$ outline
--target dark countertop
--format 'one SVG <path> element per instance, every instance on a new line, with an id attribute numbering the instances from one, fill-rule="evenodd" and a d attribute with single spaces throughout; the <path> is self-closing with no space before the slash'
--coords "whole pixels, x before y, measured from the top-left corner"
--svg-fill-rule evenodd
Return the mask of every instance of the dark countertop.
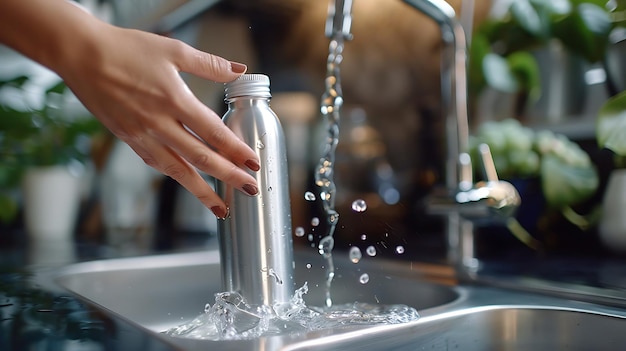
<path id="1" fill-rule="evenodd" d="M 121 319 L 104 313 L 62 290 L 55 291 L 41 287 L 33 277 L 40 272 L 53 270 L 72 263 L 101 259 L 183 251 L 191 249 L 201 249 L 208 241 L 216 238 L 199 237 L 167 250 L 125 250 L 115 249 L 95 242 L 81 241 L 48 241 L 37 244 L 29 243 L 23 233 L 1 233 L 0 238 L 0 350 L 12 351 L 33 350 L 60 351 L 106 351 L 129 350 L 154 351 L 177 350 L 173 345 L 169 345 L 163 341 Z"/>

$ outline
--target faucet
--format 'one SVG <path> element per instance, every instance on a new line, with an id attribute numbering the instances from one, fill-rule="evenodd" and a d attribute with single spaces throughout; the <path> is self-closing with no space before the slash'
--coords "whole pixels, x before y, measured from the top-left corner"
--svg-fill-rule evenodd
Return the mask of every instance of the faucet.
<path id="1" fill-rule="evenodd" d="M 498 220 L 506 219 L 513 215 L 521 202 L 520 196 L 513 185 L 505 181 L 499 180 L 489 147 L 485 144 L 478 146 L 487 180 L 473 184 L 472 175 L 472 161 L 469 155 L 469 122 L 467 104 L 467 47 L 465 30 L 457 19 L 453 8 L 443 0 L 403 0 L 408 4 L 434 20 L 440 27 L 442 42 L 452 50 L 442 50 L 441 71 L 442 103 L 444 108 L 446 121 L 446 189 L 448 193 L 443 196 L 433 194 L 427 203 L 431 213 L 446 214 L 446 231 L 448 250 L 448 259 L 455 267 L 459 279 L 474 279 L 480 267 L 474 248 L 474 227 L 471 219 L 488 217 Z M 441 199 L 450 200 L 447 205 L 441 206 Z"/>
<path id="2" fill-rule="evenodd" d="M 487 180 L 474 184 L 472 178 L 472 161 L 468 152 L 469 146 L 469 122 L 467 104 L 467 74 L 466 70 L 467 52 L 466 33 L 461 24 L 456 18 L 455 10 L 445 0 L 402 0 L 407 4 L 426 15 L 438 24 L 444 46 L 441 59 L 441 100 L 445 117 L 446 157 L 445 170 L 445 189 L 441 191 L 434 190 L 427 202 L 430 214 L 441 214 L 446 216 L 446 234 L 448 250 L 448 259 L 455 267 L 458 278 L 474 278 L 480 266 L 474 250 L 474 229 L 471 219 L 488 217 L 496 219 L 504 219 L 512 216 L 521 202 L 520 196 L 514 186 L 505 181 L 499 180 L 489 148 L 485 143 L 479 149 Z M 352 0 L 330 0 L 329 15 L 326 25 L 326 35 L 332 38 L 350 39 L 351 12 Z"/>

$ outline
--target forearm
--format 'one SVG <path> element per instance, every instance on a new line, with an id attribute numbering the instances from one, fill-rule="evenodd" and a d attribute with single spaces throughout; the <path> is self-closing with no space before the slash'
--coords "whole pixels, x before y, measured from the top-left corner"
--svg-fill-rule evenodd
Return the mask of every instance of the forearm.
<path id="1" fill-rule="evenodd" d="M 84 10 L 65 0 L 0 0 L 0 42 L 20 52 L 26 56 L 62 75 L 65 67 L 74 63 L 78 63 L 88 50 L 94 38 L 93 34 L 107 24 L 88 14 Z"/>

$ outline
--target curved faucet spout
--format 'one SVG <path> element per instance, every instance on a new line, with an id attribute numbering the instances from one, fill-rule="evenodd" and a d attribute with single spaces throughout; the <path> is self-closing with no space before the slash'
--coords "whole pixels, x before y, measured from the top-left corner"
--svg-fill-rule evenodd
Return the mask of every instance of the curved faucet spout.
<path id="1" fill-rule="evenodd" d="M 403 0 L 409 5 L 428 16 L 438 24 L 440 28 L 442 41 L 449 49 L 442 50 L 441 69 L 441 88 L 442 104 L 446 118 L 446 142 L 447 146 L 446 169 L 446 184 L 449 189 L 456 189 L 462 182 L 467 180 L 462 177 L 464 173 L 460 169 L 458 161 L 460 154 L 468 150 L 469 140 L 469 128 L 467 104 L 467 49 L 465 31 L 457 18 L 454 10 L 445 0 Z"/>
<path id="2" fill-rule="evenodd" d="M 428 199 L 430 212 L 445 214 L 447 218 L 446 232 L 448 244 L 448 258 L 457 265 L 460 278 L 472 278 L 479 266 L 474 249 L 473 223 L 465 218 L 483 217 L 495 214 L 495 218 L 507 218 L 513 215 L 520 203 L 519 193 L 510 183 L 498 180 L 488 147 L 483 148 L 485 152 L 481 151 L 482 161 L 488 176 L 488 181 L 473 184 L 472 175 L 472 163 L 468 153 L 469 145 L 469 130 L 467 76 L 467 41 L 466 34 L 452 7 L 445 0 L 404 0 L 404 2 L 431 18 L 439 25 L 443 44 L 441 63 L 441 89 L 442 105 L 446 120 L 446 194 L 440 195 L 435 194 Z"/>

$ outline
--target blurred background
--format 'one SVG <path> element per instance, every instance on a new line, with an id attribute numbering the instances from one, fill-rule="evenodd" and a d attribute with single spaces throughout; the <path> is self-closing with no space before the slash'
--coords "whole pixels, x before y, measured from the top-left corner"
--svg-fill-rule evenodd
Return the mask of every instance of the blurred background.
<path id="1" fill-rule="evenodd" d="M 608 99 L 623 90 L 623 30 L 616 15 L 622 12 L 619 4 L 605 1 L 475 0 L 449 0 L 467 33 L 471 148 L 482 142 L 490 144 L 499 174 L 519 187 L 523 204 L 515 218 L 538 245 L 530 245 L 501 224 L 487 221 L 476 224 L 475 251 L 480 258 L 543 264 L 546 258 L 592 260 L 621 259 L 626 251 L 626 228 L 600 231 L 602 220 L 608 221 L 604 195 L 611 175 L 621 168 L 617 154 L 598 146 L 595 126 L 599 112 Z M 182 248 L 202 248 L 215 237 L 216 218 L 175 182 L 149 169 L 131 150 L 98 125 L 56 76 L 3 47 L 0 53 L 0 141 L 4 158 L 0 170 L 0 243 L 4 248 L 58 235 L 92 247 L 104 246 L 118 254 L 138 254 Z M 335 236 L 337 251 L 355 245 L 376 247 L 377 255 L 441 263 L 448 259 L 443 217 L 428 215 L 425 200 L 435 187 L 444 186 L 445 128 L 440 95 L 441 34 L 436 23 L 398 0 L 355 0 L 353 5 L 352 40 L 346 42 L 341 70 L 344 99 L 336 164 L 337 210 L 341 217 Z M 215 1 L 180 0 L 92 1 L 80 2 L 105 21 L 177 38 L 205 51 L 248 64 L 248 72 L 269 74 L 273 97 L 271 103 L 285 130 L 288 146 L 293 228 L 304 232 L 293 237 L 297 247 L 315 247 L 326 230 L 319 200 L 308 201 L 305 192 L 317 193 L 312 175 L 320 155 L 324 130 L 319 105 L 323 92 L 329 41 L 324 32 L 329 3 L 318 0 L 229 0 Z M 222 85 L 185 75 L 186 81 L 199 99 L 219 113 L 225 112 Z M 368 206 L 365 212 L 352 211 L 353 201 L 363 199 Z M 67 223 L 53 224 L 67 215 Z M 45 170 L 54 174 L 43 181 Z M 479 165 L 475 177 L 483 177 Z"/>

